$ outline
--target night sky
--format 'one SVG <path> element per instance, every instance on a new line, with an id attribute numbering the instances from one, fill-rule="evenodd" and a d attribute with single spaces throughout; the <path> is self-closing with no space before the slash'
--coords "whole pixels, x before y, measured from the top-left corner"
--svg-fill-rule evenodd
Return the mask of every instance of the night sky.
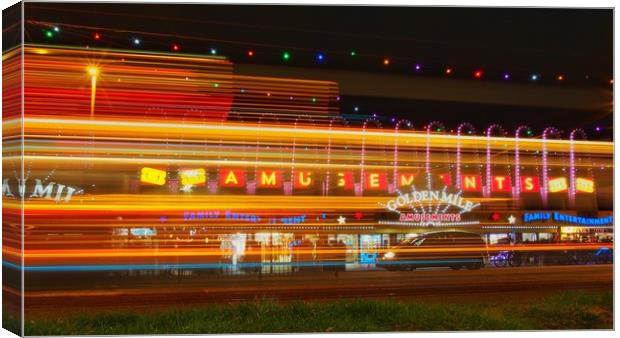
<path id="1" fill-rule="evenodd" d="M 208 54 L 211 47 L 237 63 L 246 63 L 248 49 L 257 52 L 251 63 L 282 65 L 281 53 L 286 49 L 293 57 L 287 64 L 298 67 L 315 67 L 364 72 L 390 72 L 403 75 L 441 77 L 447 66 L 455 69 L 452 77 L 470 79 L 473 70 L 484 69 L 484 81 L 502 81 L 502 74 L 510 72 L 513 81 L 535 86 L 562 86 L 611 91 L 612 87 L 609 83 L 613 73 L 613 11 L 609 9 L 514 9 L 328 6 L 157 5 L 133 4 L 72 4 L 28 3 L 26 7 L 26 41 L 121 48 L 131 48 L 131 38 L 138 35 L 143 42 L 139 48 L 169 51 L 172 43 L 178 43 L 182 52 Z M 603 110 L 577 111 L 452 102 L 388 99 L 344 96 L 341 101 L 341 113 L 350 114 L 354 106 L 362 107 L 361 113 L 406 117 L 420 125 L 439 118 L 450 130 L 465 119 L 460 118 L 464 114 L 479 130 L 494 122 L 502 123 L 508 131 L 522 123 L 526 123 L 539 130 L 551 124 L 567 130 L 578 127 L 584 128 L 591 138 L 608 139 L 612 137 L 612 104 Z M 34 21 L 61 25 L 63 31 L 50 42 L 42 33 L 43 27 Z M 414 64 L 422 64 L 425 72 L 415 75 Z M 95 42 L 92 37 L 94 31 L 101 32 L 102 40 Z M 541 74 L 538 83 L 531 83 L 530 74 Z M 324 53 L 325 61 L 320 63 L 315 59 L 318 52 Z M 390 58 L 390 67 L 383 67 L 381 59 Z M 556 77 L 560 73 L 567 79 L 559 83 Z M 600 125 L 604 130 L 598 134 L 592 129 Z M 358 54 L 351 58 L 352 49 Z"/>

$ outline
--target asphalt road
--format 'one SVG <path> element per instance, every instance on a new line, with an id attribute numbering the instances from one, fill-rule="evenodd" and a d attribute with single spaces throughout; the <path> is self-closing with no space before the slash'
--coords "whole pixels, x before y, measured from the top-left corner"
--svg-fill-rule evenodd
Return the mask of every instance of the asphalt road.
<path id="1" fill-rule="evenodd" d="M 205 277 L 181 280 L 175 279 L 154 282 L 148 280 L 124 286 L 122 281 L 108 287 L 95 284 L 81 290 L 67 289 L 27 291 L 25 297 L 25 310 L 30 315 L 56 313 L 61 309 L 68 312 L 98 309 L 154 309 L 175 306 L 189 306 L 209 303 L 236 302 L 267 298 L 285 301 L 307 299 L 365 298 L 388 297 L 430 299 L 444 299 L 464 297 L 492 297 L 505 296 L 526 297 L 561 290 L 582 289 L 613 290 L 613 265 L 576 265 L 571 266 L 522 267 L 516 268 L 487 268 L 471 271 L 465 270 L 425 269 L 395 272 L 381 271 L 365 271 L 341 272 L 337 277 L 332 273 L 300 274 L 258 277 L 254 276 Z"/>

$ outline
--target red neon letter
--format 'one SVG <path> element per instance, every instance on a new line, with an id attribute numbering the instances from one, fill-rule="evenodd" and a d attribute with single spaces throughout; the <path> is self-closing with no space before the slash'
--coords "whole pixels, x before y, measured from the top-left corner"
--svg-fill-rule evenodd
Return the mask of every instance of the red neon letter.
<path id="1" fill-rule="evenodd" d="M 511 190 L 511 180 L 510 176 L 492 176 L 492 182 L 491 191 L 496 192 L 510 192 Z"/>
<path id="2" fill-rule="evenodd" d="M 481 189 L 481 179 L 480 175 L 465 175 L 461 176 L 461 189 L 464 191 L 480 191 Z"/>
<path id="3" fill-rule="evenodd" d="M 410 186 L 413 184 L 414 178 L 414 174 L 410 173 L 399 173 L 398 178 L 399 176 L 398 182 L 398 186 L 402 187 L 403 186 Z"/>
<path id="4" fill-rule="evenodd" d="M 381 190 L 386 188 L 387 187 L 387 183 L 386 174 L 384 173 L 372 172 L 368 172 L 365 177 L 365 188 L 369 190 Z"/>
<path id="5" fill-rule="evenodd" d="M 452 184 L 451 175 L 448 173 L 444 173 L 446 174 L 439 174 L 439 177 L 446 186 L 451 186 Z"/>
<path id="6" fill-rule="evenodd" d="M 220 169 L 220 186 L 225 187 L 241 187 L 245 185 L 245 171 L 237 169 Z"/>
<path id="7" fill-rule="evenodd" d="M 336 186 L 339 188 L 349 190 L 353 188 L 353 176 L 352 172 L 337 172 L 336 175 L 337 177 L 337 181 Z"/>
<path id="8" fill-rule="evenodd" d="M 529 193 L 538 192 L 540 191 L 539 179 L 535 176 L 522 176 L 521 181 L 521 191 L 525 193 Z"/>
<path id="9" fill-rule="evenodd" d="M 282 182 L 281 175 L 281 171 L 277 170 L 269 171 L 271 170 L 260 170 L 258 178 L 257 186 L 263 188 L 277 188 L 281 186 Z"/>
<path id="10" fill-rule="evenodd" d="M 300 171 L 295 173 L 295 177 L 294 186 L 296 188 L 307 188 L 311 186 L 313 182 L 312 177 L 312 173 L 308 171 Z"/>

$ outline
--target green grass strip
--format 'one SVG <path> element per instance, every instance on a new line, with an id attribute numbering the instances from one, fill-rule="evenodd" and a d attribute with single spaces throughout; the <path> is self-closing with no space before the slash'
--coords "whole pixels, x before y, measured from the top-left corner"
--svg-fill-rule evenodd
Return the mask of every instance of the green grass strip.
<path id="1" fill-rule="evenodd" d="M 278 303 L 272 300 L 264 300 L 247 303 L 224 304 L 187 308 L 171 309 L 149 312 L 124 311 L 89 313 L 64 318 L 28 320 L 25 326 L 26 335 L 63 335 L 172 334 L 329 332 L 429 331 L 496 330 L 588 329 L 611 329 L 613 325 L 613 292 L 566 291 L 543 297 L 532 297 L 531 301 L 516 297 L 490 302 L 468 300 L 459 302 L 451 301 L 432 301 L 420 302 L 410 299 L 400 301 L 363 299 L 357 300 L 315 301 Z"/>

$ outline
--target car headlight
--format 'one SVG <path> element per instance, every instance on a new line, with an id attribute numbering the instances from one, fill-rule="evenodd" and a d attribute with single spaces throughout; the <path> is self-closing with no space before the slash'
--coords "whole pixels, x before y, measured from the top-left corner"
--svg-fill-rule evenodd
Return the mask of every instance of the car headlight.
<path id="1" fill-rule="evenodd" d="M 395 253 L 393 252 L 388 252 L 384 254 L 384 258 L 389 259 L 391 259 L 395 257 Z"/>

